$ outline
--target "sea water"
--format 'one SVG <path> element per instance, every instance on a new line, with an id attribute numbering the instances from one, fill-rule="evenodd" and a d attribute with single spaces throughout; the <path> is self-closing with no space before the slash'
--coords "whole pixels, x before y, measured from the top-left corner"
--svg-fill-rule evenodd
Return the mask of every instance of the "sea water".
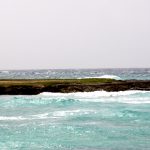
<path id="1" fill-rule="evenodd" d="M 0 96 L 0 150 L 150 150 L 150 91 L 131 91 L 109 92 L 103 91 L 68 93 L 55 93 L 45 92 L 38 95 L 27 96 L 21 95 L 15 96 L 5 95 Z M 138 74 L 142 74 L 143 71 L 136 71 L 136 75 L 133 73 L 135 69 L 130 76 L 134 77 Z M 117 73 L 112 75 L 112 72 L 109 76 L 122 78 Z M 149 78 L 147 70 L 146 69 L 147 75 L 140 76 Z M 93 76 L 98 76 L 94 74 Z M 78 76 L 79 78 L 83 76 Z M 87 75 L 84 75 L 85 78 Z"/>
<path id="2" fill-rule="evenodd" d="M 0 70 L 0 79 L 47 79 L 51 78 L 53 79 L 66 78 L 64 79 L 73 78 L 79 78 L 100 77 L 100 78 L 102 77 L 118 79 L 126 80 L 127 79 L 135 79 L 150 80 L 150 68 L 136 69 L 123 69 L 119 68 L 121 69 L 56 69 L 38 70 Z"/>

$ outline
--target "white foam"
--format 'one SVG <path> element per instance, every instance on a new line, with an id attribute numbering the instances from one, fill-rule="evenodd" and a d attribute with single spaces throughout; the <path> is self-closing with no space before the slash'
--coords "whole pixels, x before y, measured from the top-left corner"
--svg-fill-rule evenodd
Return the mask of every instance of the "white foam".
<path id="1" fill-rule="evenodd" d="M 0 71 L 1 73 L 8 74 L 10 72 L 6 70 L 2 70 L 4 71 Z"/>
<path id="2" fill-rule="evenodd" d="M 84 114 L 95 113 L 95 110 L 89 110 L 83 109 L 85 110 L 74 109 L 76 110 L 64 110 L 56 111 L 48 113 L 39 114 L 26 116 L 27 117 L 17 116 L 0 116 L 0 121 L 18 121 L 31 120 L 35 120 L 50 119 L 57 119 L 65 117 L 72 116 L 78 114 L 76 115 Z"/>
<path id="3" fill-rule="evenodd" d="M 31 115 L 36 118 L 34 119 L 38 118 L 40 119 L 44 119 L 48 117 L 48 113 L 43 113 L 43 114 Z"/>
<path id="4" fill-rule="evenodd" d="M 0 120 L 3 121 L 5 120 L 10 121 L 16 121 L 29 120 L 43 119 L 49 118 L 48 117 L 48 113 L 45 113 L 41 114 L 33 115 L 25 117 L 19 116 L 8 116 L 10 117 L 6 116 L 0 116 Z"/>
<path id="5" fill-rule="evenodd" d="M 56 97 L 76 98 L 90 98 L 94 99 L 92 98 L 108 97 L 124 96 L 136 94 L 149 93 L 150 93 L 150 91 L 146 91 L 134 90 L 128 90 L 130 91 L 126 91 L 112 92 L 101 91 L 87 92 L 83 92 L 67 93 L 61 93 L 45 92 L 41 93 L 38 95 L 45 96 L 55 97 L 58 98 Z"/>
<path id="6" fill-rule="evenodd" d="M 67 93 L 57 93 L 45 92 L 40 94 L 39 96 L 46 97 L 53 99 L 59 99 L 59 101 L 64 100 L 72 99 L 85 102 L 111 102 L 128 103 L 136 104 L 145 103 L 150 103 L 150 97 L 149 99 L 150 91 L 149 91 L 131 90 L 130 91 L 126 91 L 112 92 L 101 91 L 89 92 L 85 92 Z M 148 94 L 148 96 L 140 97 L 138 96 L 142 94 Z"/>
<path id="7" fill-rule="evenodd" d="M 120 80 L 122 79 L 118 76 L 114 75 L 104 75 L 100 76 L 97 76 L 89 77 L 77 78 L 80 79 L 84 79 L 93 78 L 97 78 L 104 79 L 102 78 L 107 79 L 111 79 Z"/>
<path id="8" fill-rule="evenodd" d="M 16 117 L 11 116 L 13 117 L 1 116 L 0 115 L 0 120 L 11 120 L 9 121 L 16 120 L 26 120 L 28 118 L 24 118 L 20 116 Z"/>
<path id="9" fill-rule="evenodd" d="M 95 114 L 95 111 L 93 110 L 82 110 L 76 109 L 78 110 L 74 110 L 60 111 L 55 111 L 53 114 L 54 117 L 61 117 L 72 116 L 76 114 L 79 114 L 77 115 L 82 114 L 88 114 L 92 112 L 93 113 L 94 112 Z"/>

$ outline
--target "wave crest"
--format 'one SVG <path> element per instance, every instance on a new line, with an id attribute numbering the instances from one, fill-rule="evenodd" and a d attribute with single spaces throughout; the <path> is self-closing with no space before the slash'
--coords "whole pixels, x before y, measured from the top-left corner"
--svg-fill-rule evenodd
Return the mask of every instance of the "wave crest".
<path id="1" fill-rule="evenodd" d="M 38 94 L 42 96 L 58 97 L 75 98 L 90 98 L 94 99 L 92 98 L 108 97 L 126 96 L 138 94 L 150 93 L 150 91 L 146 91 L 134 90 L 128 90 L 130 91 L 125 91 L 113 92 L 101 91 L 87 92 L 83 92 L 67 93 L 61 93 L 45 92 Z"/>
<path id="2" fill-rule="evenodd" d="M 59 98 L 59 101 L 63 100 L 68 101 L 68 99 L 74 99 L 75 101 L 90 102 L 99 102 L 110 103 L 115 102 L 122 103 L 139 104 L 150 103 L 149 97 L 150 95 L 150 91 L 142 91 L 134 90 L 132 91 L 128 91 L 112 92 L 100 91 L 90 92 L 86 92 L 68 93 L 55 93 L 45 92 L 40 94 L 40 96 L 50 98 L 57 101 Z"/>
<path id="3" fill-rule="evenodd" d="M 81 79 L 94 78 L 104 79 L 102 78 L 106 79 L 109 79 L 122 80 L 119 76 L 113 75 L 104 75 L 100 76 L 96 76 L 88 77 L 78 78 Z"/>

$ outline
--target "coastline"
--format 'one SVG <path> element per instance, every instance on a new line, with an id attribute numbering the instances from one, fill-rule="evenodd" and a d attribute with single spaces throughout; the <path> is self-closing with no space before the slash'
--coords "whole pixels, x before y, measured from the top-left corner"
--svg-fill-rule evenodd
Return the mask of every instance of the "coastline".
<path id="1" fill-rule="evenodd" d="M 110 92 L 132 90 L 143 90 L 150 91 L 150 80 L 124 80 L 104 79 L 96 79 L 93 78 L 89 79 L 39 79 L 41 80 L 36 79 L 20 80 L 21 79 L 16 80 L 10 79 L 11 80 L 4 79 L 6 80 L 2 79 L 0 81 L 0 95 L 35 95 L 39 94 L 43 92 L 57 92 L 62 93 L 81 92 L 87 92 L 98 91 L 102 91 L 102 90 Z"/>

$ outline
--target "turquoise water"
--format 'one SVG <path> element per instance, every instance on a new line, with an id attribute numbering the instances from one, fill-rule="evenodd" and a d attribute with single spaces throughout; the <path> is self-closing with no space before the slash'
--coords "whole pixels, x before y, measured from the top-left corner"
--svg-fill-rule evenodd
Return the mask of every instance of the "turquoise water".
<path id="1" fill-rule="evenodd" d="M 3 150 L 150 150 L 150 92 L 146 91 L 136 91 L 114 92 L 110 92 L 98 91 L 100 92 L 78 93 L 65 94 L 57 93 L 41 93 L 40 95 L 32 96 L 0 96 L 0 149 Z"/>

